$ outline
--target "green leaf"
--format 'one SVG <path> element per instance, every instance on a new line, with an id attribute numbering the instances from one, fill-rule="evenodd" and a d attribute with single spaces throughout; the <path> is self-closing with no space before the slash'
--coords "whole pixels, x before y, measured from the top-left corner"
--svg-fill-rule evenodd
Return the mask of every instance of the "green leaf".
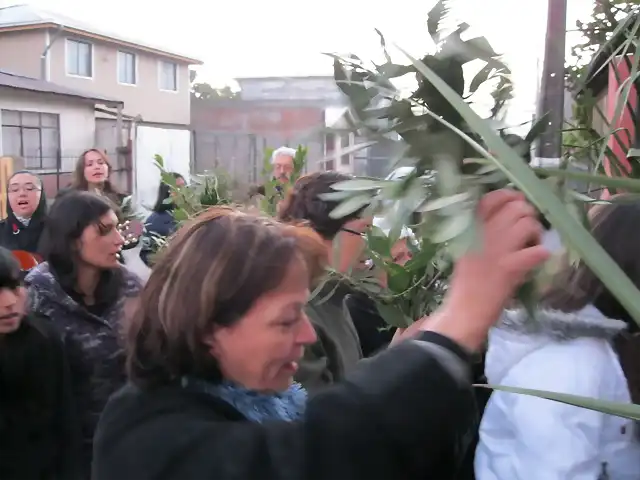
<path id="1" fill-rule="evenodd" d="M 154 160 L 156 164 L 160 169 L 164 169 L 164 160 L 162 156 L 158 154 L 155 154 L 154 156 Z"/>
<path id="2" fill-rule="evenodd" d="M 640 292 L 624 273 L 620 267 L 612 260 L 598 243 L 584 227 L 572 217 L 555 193 L 537 177 L 535 173 L 521 159 L 492 129 L 487 123 L 483 120 L 444 82 L 425 65 L 400 49 L 412 62 L 416 68 L 457 110 L 472 130 L 480 134 L 487 146 L 496 156 L 489 155 L 484 149 L 475 147 L 482 154 L 496 163 L 510 179 L 548 219 L 561 235 L 566 245 L 574 249 L 586 264 L 599 278 L 625 309 L 640 325 Z"/>
<path id="3" fill-rule="evenodd" d="M 344 200 L 355 195 L 350 191 L 337 191 L 335 192 L 329 192 L 318 194 L 318 198 L 325 201 L 339 201 Z"/>
<path id="4" fill-rule="evenodd" d="M 640 405 L 632 404 L 625 404 L 568 394 L 531 389 L 504 386 L 482 385 L 477 385 L 481 387 L 510 393 L 526 395 L 554 401 L 587 409 L 603 413 L 634 420 L 640 420 Z"/>
<path id="5" fill-rule="evenodd" d="M 429 212 L 442 209 L 450 206 L 470 200 L 470 195 L 465 192 L 463 193 L 457 194 L 449 196 L 437 198 L 437 199 L 427 202 L 425 205 L 420 207 L 417 211 L 424 212 Z"/>
<path id="6" fill-rule="evenodd" d="M 460 233 L 452 238 L 447 244 L 447 251 L 454 260 L 459 258 L 471 250 L 480 246 L 482 239 L 480 236 L 475 215 L 471 214 L 468 226 Z"/>
<path id="7" fill-rule="evenodd" d="M 606 175 L 594 174 L 565 169 L 539 168 L 532 169 L 539 177 L 557 177 L 589 183 L 613 189 L 617 189 L 624 190 L 631 193 L 640 193 L 640 179 L 625 177 L 610 177 Z"/>
<path id="8" fill-rule="evenodd" d="M 367 191 L 379 189 L 390 183 L 383 180 L 357 179 L 335 182 L 331 187 L 333 190 L 344 191 Z"/>
<path id="9" fill-rule="evenodd" d="M 179 222 L 188 220 L 189 217 L 186 211 L 180 208 L 177 208 L 173 210 L 173 216 L 176 221 Z"/>
<path id="10" fill-rule="evenodd" d="M 470 212 L 462 212 L 462 213 L 446 218 L 438 227 L 437 232 L 429 239 L 435 243 L 444 243 L 463 233 L 471 224 L 473 220 L 473 214 Z"/>
<path id="11" fill-rule="evenodd" d="M 427 23 L 428 32 L 432 38 L 435 44 L 437 44 L 439 40 L 438 35 L 441 23 L 444 18 L 449 10 L 446 0 L 439 0 L 432 8 L 428 14 L 428 18 Z"/>
<path id="12" fill-rule="evenodd" d="M 378 302 L 377 301 L 376 305 L 378 312 L 387 324 L 393 327 L 402 328 L 408 327 L 412 322 L 408 321 L 402 310 L 397 307 L 393 305 L 389 305 Z"/>
<path id="13" fill-rule="evenodd" d="M 627 158 L 636 158 L 640 157 L 640 149 L 636 148 L 630 148 L 627 153 Z"/>
<path id="14" fill-rule="evenodd" d="M 444 197 L 457 194 L 460 188 L 462 181 L 462 177 L 457 164 L 452 160 L 457 157 L 445 158 L 439 156 L 435 158 L 437 174 L 437 184 L 438 190 L 441 196 Z"/>
<path id="15" fill-rule="evenodd" d="M 397 294 L 401 294 L 407 290 L 411 283 L 412 277 L 411 273 L 401 266 L 390 263 L 388 266 L 388 288 L 393 292 Z"/>
<path id="16" fill-rule="evenodd" d="M 546 129 L 548 124 L 549 114 L 547 111 L 543 116 L 536 120 L 527 134 L 524 139 L 526 143 L 532 144 Z"/>
<path id="17" fill-rule="evenodd" d="M 482 84 L 487 81 L 490 75 L 495 69 L 493 65 L 488 64 L 478 72 L 474 77 L 471 82 L 469 89 L 469 93 L 471 94 L 475 93 Z"/>
<path id="18" fill-rule="evenodd" d="M 433 262 L 436 251 L 436 245 L 429 243 L 425 241 L 418 252 L 414 254 L 412 258 L 405 265 L 405 269 L 411 272 L 414 272 L 421 269 L 425 267 Z"/>
<path id="19" fill-rule="evenodd" d="M 342 218 L 351 214 L 370 204 L 372 199 L 370 195 L 357 195 L 346 200 L 339 204 L 335 209 L 330 212 L 329 216 L 334 219 Z"/>
<path id="20" fill-rule="evenodd" d="M 389 258 L 391 255 L 391 245 L 389 239 L 382 230 L 377 227 L 373 227 L 367 234 L 367 242 L 369 249 L 376 253 L 384 258 Z"/>

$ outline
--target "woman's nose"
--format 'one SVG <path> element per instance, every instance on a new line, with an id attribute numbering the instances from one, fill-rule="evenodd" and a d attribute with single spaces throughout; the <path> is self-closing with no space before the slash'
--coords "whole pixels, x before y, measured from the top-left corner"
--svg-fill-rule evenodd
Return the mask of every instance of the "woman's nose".
<path id="1" fill-rule="evenodd" d="M 317 340 L 317 335 L 313 326 L 311 322 L 307 316 L 303 314 L 304 316 L 299 334 L 298 339 L 299 344 L 306 345 L 314 344 Z"/>
<path id="2" fill-rule="evenodd" d="M 119 231 L 117 231 L 117 235 L 115 239 L 115 241 L 116 245 L 120 246 L 124 245 L 125 241 L 125 240 L 122 233 Z"/>

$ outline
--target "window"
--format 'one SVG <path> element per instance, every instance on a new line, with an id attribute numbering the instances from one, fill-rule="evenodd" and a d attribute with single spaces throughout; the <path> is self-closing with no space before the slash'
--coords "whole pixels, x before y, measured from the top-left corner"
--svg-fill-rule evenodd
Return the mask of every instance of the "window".
<path id="1" fill-rule="evenodd" d="M 351 139 L 351 133 L 346 133 L 341 136 L 341 149 L 345 150 L 352 146 Z M 340 160 L 340 164 L 344 166 L 350 165 L 351 161 L 351 155 L 346 154 L 341 156 Z"/>
<path id="2" fill-rule="evenodd" d="M 60 141 L 59 118 L 57 114 L 30 112 L 25 112 L 10 110 L 1 110 L 2 130 L 2 151 L 4 155 L 23 157 L 26 169 L 57 169 L 58 162 Z"/>
<path id="3" fill-rule="evenodd" d="M 335 150 L 335 135 L 332 133 L 327 133 L 325 134 L 324 143 L 324 154 L 327 155 Z"/>
<path id="4" fill-rule="evenodd" d="M 334 160 L 328 160 L 325 164 L 325 170 L 327 171 L 331 171 L 335 169 L 334 162 Z"/>
<path id="5" fill-rule="evenodd" d="M 167 91 L 178 91 L 177 76 L 177 64 L 170 62 L 160 61 L 160 70 L 159 89 Z"/>
<path id="6" fill-rule="evenodd" d="M 122 84 L 133 85 L 137 85 L 137 80 L 136 57 L 133 53 L 118 51 L 118 82 Z"/>
<path id="7" fill-rule="evenodd" d="M 76 40 L 67 39 L 66 48 L 67 74 L 77 76 L 89 78 L 93 78 L 93 46 L 89 43 Z"/>

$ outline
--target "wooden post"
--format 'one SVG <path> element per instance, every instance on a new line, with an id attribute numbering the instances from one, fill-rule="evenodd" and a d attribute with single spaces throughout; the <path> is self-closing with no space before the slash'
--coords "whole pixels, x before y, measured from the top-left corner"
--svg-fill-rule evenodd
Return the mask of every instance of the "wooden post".
<path id="1" fill-rule="evenodd" d="M 7 156 L 3 157 L 0 157 L 0 218 L 5 219 L 7 216 L 7 185 L 9 179 L 13 173 L 13 168 L 14 158 Z"/>
<path id="2" fill-rule="evenodd" d="M 539 139 L 537 147 L 537 156 L 541 166 L 549 165 L 558 166 L 562 153 L 562 130 L 564 122 L 564 93 L 565 89 L 564 74 L 566 33 L 567 0 L 548 0 L 547 27 L 545 45 L 545 53 L 541 83 L 542 90 L 539 94 L 538 105 L 538 117 L 549 114 L 547 127 Z"/>

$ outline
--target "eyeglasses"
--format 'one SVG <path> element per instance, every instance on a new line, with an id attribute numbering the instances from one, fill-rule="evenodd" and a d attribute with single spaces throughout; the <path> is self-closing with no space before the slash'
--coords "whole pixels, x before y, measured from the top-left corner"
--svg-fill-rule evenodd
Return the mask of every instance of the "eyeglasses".
<path id="1" fill-rule="evenodd" d="M 358 236 L 363 237 L 363 238 L 366 237 L 366 233 L 357 231 L 344 227 L 339 230 Z"/>
<path id="2" fill-rule="evenodd" d="M 42 189 L 36 185 L 32 183 L 26 183 L 28 184 L 20 185 L 16 184 L 12 185 L 9 185 L 8 190 L 9 193 L 17 193 L 21 190 L 28 192 L 40 191 Z"/>

